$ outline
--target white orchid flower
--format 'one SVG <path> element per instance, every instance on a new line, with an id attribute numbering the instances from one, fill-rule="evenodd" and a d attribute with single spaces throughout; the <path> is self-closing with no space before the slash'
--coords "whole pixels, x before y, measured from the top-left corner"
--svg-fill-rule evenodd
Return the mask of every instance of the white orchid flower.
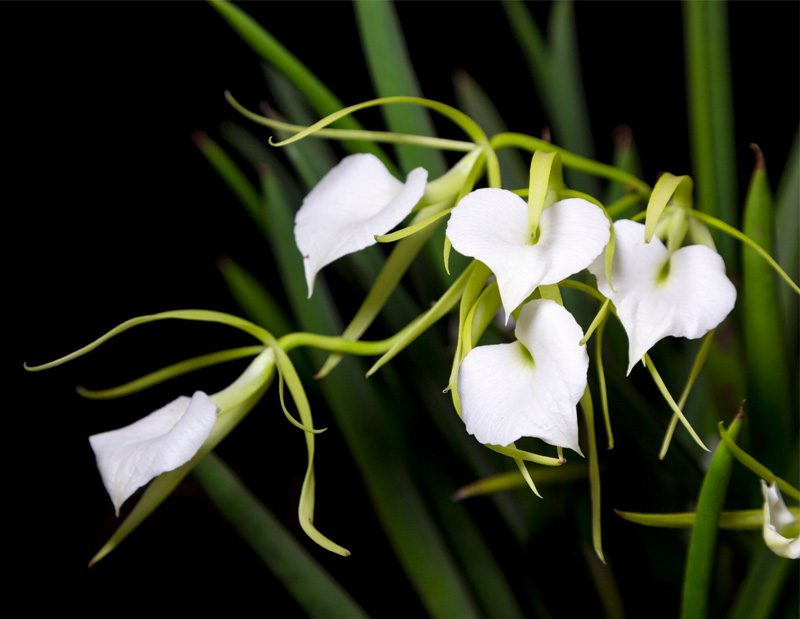
<path id="1" fill-rule="evenodd" d="M 322 268 L 341 257 L 375 244 L 375 236 L 385 234 L 405 219 L 424 195 L 428 174 L 424 168 L 416 168 L 409 173 L 405 183 L 398 181 L 377 157 L 371 154 L 354 154 L 345 158 L 326 174 L 305 198 L 296 215 L 294 231 L 296 245 L 302 254 L 309 297 L 313 294 L 314 278 Z"/>
<path id="2" fill-rule="evenodd" d="M 554 301 L 541 299 L 526 303 L 520 311 L 515 330 L 517 341 L 507 344 L 479 346 L 468 353 L 460 368 L 458 391 L 466 429 L 482 443 L 505 446 L 524 436 L 539 438 L 550 444 L 569 448 L 580 454 L 576 406 L 584 392 L 587 382 L 588 357 L 585 345 L 579 344 L 584 334 L 570 313 Z"/>
<path id="3" fill-rule="evenodd" d="M 733 309 L 737 291 L 725 274 L 725 266 L 721 256 L 706 246 L 698 245 L 685 246 L 671 253 L 657 237 L 645 243 L 645 225 L 623 219 L 614 224 L 616 246 L 611 273 L 613 289 L 606 278 L 604 260 L 598 259 L 588 268 L 596 278 L 599 291 L 614 303 L 619 318 L 628 336 L 629 354 L 628 374 L 649 349 L 664 337 L 671 336 L 698 339 L 720 324 Z"/>
<path id="4" fill-rule="evenodd" d="M 472 192 L 463 198 L 453 210 L 447 226 L 447 234 L 454 248 L 460 253 L 480 260 L 493 272 L 497 279 L 501 300 L 507 317 L 540 285 L 554 284 L 587 267 L 603 250 L 610 238 L 609 223 L 601 208 L 586 200 L 578 198 L 561 200 L 544 209 L 539 222 L 539 236 L 535 241 L 531 239 L 528 206 L 522 198 L 507 190 L 490 188 L 483 188 Z"/>
<path id="5" fill-rule="evenodd" d="M 134 423 L 118 429 L 93 435 L 89 438 L 104 485 L 112 501 L 117 516 L 123 503 L 140 488 L 159 475 L 182 466 L 194 456 L 209 436 L 216 421 L 218 408 L 205 393 L 197 390 L 191 398 L 182 396 Z"/>
<path id="6" fill-rule="evenodd" d="M 769 486 L 765 481 L 761 480 L 762 493 L 764 497 L 763 516 L 763 537 L 766 544 L 776 555 L 786 558 L 795 559 L 800 558 L 800 525 L 785 504 L 775 481 Z"/>

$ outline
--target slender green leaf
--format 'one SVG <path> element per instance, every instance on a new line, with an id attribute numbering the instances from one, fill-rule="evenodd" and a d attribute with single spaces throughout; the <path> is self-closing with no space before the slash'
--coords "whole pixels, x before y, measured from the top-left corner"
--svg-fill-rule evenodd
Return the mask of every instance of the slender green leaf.
<path id="1" fill-rule="evenodd" d="M 320 115 L 328 115 L 344 107 L 340 100 L 290 52 L 265 29 L 238 7 L 226 0 L 212 0 L 210 3 L 246 43 L 265 61 L 274 67 L 292 81 L 314 107 Z M 361 141 L 345 143 L 345 147 L 354 152 L 370 152 L 382 158 L 385 163 L 389 163 L 382 151 L 371 142 Z M 354 118 L 343 118 L 338 125 L 344 128 L 360 130 L 361 126 Z"/>
<path id="2" fill-rule="evenodd" d="M 637 177 L 641 176 L 641 167 L 636 146 L 631 128 L 625 125 L 616 128 L 613 134 L 614 146 L 614 151 L 612 165 L 616 168 L 626 171 Z M 616 181 L 611 181 L 607 185 L 604 197 L 604 204 L 611 205 L 627 195 L 626 188 L 623 184 Z M 630 204 L 631 211 L 621 211 L 618 215 L 624 218 L 635 212 L 634 204 Z"/>
<path id="3" fill-rule="evenodd" d="M 460 488 L 453 495 L 453 499 L 458 500 L 521 488 L 527 484 L 517 470 L 513 470 L 475 481 Z M 585 465 L 576 463 L 569 463 L 562 466 L 544 468 L 537 470 L 537 481 L 542 485 L 566 483 L 585 478 L 588 473 L 588 469 Z"/>
<path id="4" fill-rule="evenodd" d="M 431 503 L 441 522 L 446 536 L 450 539 L 453 554 L 458 560 L 486 617 L 509 619 L 522 619 L 524 615 L 515 598 L 513 592 L 498 563 L 492 548 L 483 537 L 480 530 L 463 505 L 456 504 L 449 498 L 449 491 L 452 487 L 451 483 L 437 463 L 431 461 L 430 466 L 425 467 L 424 483 L 429 489 Z"/>
<path id="5" fill-rule="evenodd" d="M 393 3 L 388 0 L 373 0 L 368 2 L 353 2 L 362 44 L 374 89 L 378 97 L 387 97 L 396 95 L 423 96 L 413 69 Z M 388 127 L 392 132 L 434 136 L 433 126 L 427 110 L 419 107 L 403 106 L 399 107 L 389 106 L 381 109 Z M 398 145 L 396 151 L 402 168 L 406 173 L 418 166 L 425 167 L 431 176 L 440 176 L 446 168 L 442 155 L 435 151 Z"/>
<path id="6" fill-rule="evenodd" d="M 746 576 L 728 616 L 731 619 L 770 619 L 776 616 L 775 610 L 793 567 L 797 567 L 797 562 L 779 557 L 763 543 L 759 543 L 755 551 L 750 557 Z"/>
<path id="7" fill-rule="evenodd" d="M 76 389 L 81 396 L 90 399 L 110 399 L 119 398 L 139 392 L 161 383 L 194 371 L 222 363 L 249 357 L 254 357 L 264 351 L 264 346 L 249 346 L 232 349 L 224 350 L 188 359 L 165 367 L 134 380 L 114 387 L 101 390 L 90 390 L 78 385 Z"/>
<path id="8" fill-rule="evenodd" d="M 684 575 L 681 619 L 706 619 L 709 615 L 709 597 L 711 586 L 720 513 L 724 502 L 732 469 L 733 457 L 724 443 L 720 443 L 715 451 L 699 493 Z M 738 434 L 742 419 L 738 416 L 730 426 L 729 431 L 734 437 Z"/>
<path id="9" fill-rule="evenodd" d="M 736 203 L 732 108 L 726 15 L 727 5 L 723 2 L 688 1 L 683 4 L 687 76 L 687 86 L 694 173 L 698 191 L 698 209 L 731 224 L 738 221 Z M 721 236 L 717 243 L 720 252 L 728 265 L 734 264 L 734 248 L 731 240 Z"/>
<path id="10" fill-rule="evenodd" d="M 463 71 L 459 71 L 454 78 L 455 93 L 458 106 L 468 115 L 476 121 L 489 136 L 499 134 L 507 130 L 506 126 L 488 95 L 472 77 Z M 505 187 L 520 187 L 527 186 L 528 178 L 528 166 L 519 154 L 510 150 L 506 150 L 498 154 Z"/>
<path id="11" fill-rule="evenodd" d="M 231 259 L 224 259 L 219 263 L 219 267 L 225 281 L 233 297 L 252 321 L 262 326 L 277 336 L 283 335 L 291 330 L 289 322 L 280 306 L 272 296 L 252 274 Z"/>
<path id="12" fill-rule="evenodd" d="M 194 475 L 209 497 L 237 532 L 258 555 L 270 570 L 280 581 L 303 610 L 313 619 L 366 618 L 366 614 L 345 590 L 312 557 L 268 510 L 250 492 L 224 462 L 211 452 L 194 468 Z"/>
<path id="13" fill-rule="evenodd" d="M 261 231 L 265 234 L 268 226 L 265 217 L 258 192 L 244 174 L 219 145 L 203 133 L 195 133 L 194 138 L 195 144 L 224 182 L 239 200 Z"/>
<path id="14" fill-rule="evenodd" d="M 330 145 L 321 140 L 306 140 L 286 149 L 287 155 L 300 175 L 306 188 L 310 189 L 336 164 L 337 158 Z M 307 104 L 302 95 L 287 77 L 269 66 L 265 66 L 265 76 L 271 91 L 275 97 L 280 111 L 291 122 L 301 125 L 311 125 L 316 119 L 309 110 Z"/>
<path id="15" fill-rule="evenodd" d="M 775 203 L 775 241 L 774 246 L 777 260 L 784 267 L 791 278 L 797 282 L 800 278 L 800 130 L 795 138 L 794 143 L 777 189 Z M 789 290 L 781 287 L 780 291 L 786 334 L 785 340 L 790 344 L 789 357 L 796 360 L 798 324 L 800 320 L 797 297 Z"/>
<path id="16" fill-rule="evenodd" d="M 753 411 L 750 427 L 754 444 L 770 446 L 761 453 L 767 465 L 774 468 L 782 468 L 788 450 L 790 437 L 788 430 L 792 425 L 789 396 L 789 384 L 781 316 L 774 274 L 768 265 L 749 247 L 742 252 L 743 294 L 742 304 L 744 313 L 742 322 L 745 348 L 747 354 L 748 408 Z M 772 197 L 761 152 L 755 145 L 756 165 L 751 178 L 746 200 L 743 227 L 743 233 L 768 251 L 772 249 L 773 211 Z"/>
<path id="17" fill-rule="evenodd" d="M 617 514 L 624 519 L 634 523 L 646 526 L 662 528 L 685 528 L 694 526 L 696 519 L 696 512 L 666 513 L 641 513 L 627 512 L 616 510 Z M 719 528 L 737 530 L 761 530 L 764 522 L 763 509 L 758 509 L 727 511 L 721 511 L 719 515 Z M 800 518 L 800 508 L 790 508 L 793 514 Z"/>
<path id="18" fill-rule="evenodd" d="M 551 118 L 557 140 L 570 150 L 586 156 L 592 156 L 594 150 L 585 95 L 581 73 L 573 3 L 569 0 L 561 0 L 552 4 L 549 26 L 550 53 L 549 58 L 550 90 L 548 96 L 553 100 L 549 110 L 554 114 Z M 598 189 L 596 180 L 585 175 L 571 174 L 568 178 L 570 185 L 592 194 L 597 194 Z"/>

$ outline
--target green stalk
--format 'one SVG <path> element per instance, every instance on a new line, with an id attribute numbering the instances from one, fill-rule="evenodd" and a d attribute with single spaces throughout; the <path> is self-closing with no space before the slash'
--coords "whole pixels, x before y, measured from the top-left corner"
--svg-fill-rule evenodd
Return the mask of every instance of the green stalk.
<path id="1" fill-rule="evenodd" d="M 748 408 L 753 411 L 751 427 L 753 443 L 770 447 L 760 451 L 768 467 L 781 469 L 788 451 L 790 436 L 788 431 L 792 426 L 789 397 L 789 386 L 781 316 L 774 273 L 769 266 L 749 247 L 742 252 L 743 288 L 743 329 L 748 368 Z M 756 165 L 752 175 L 746 200 L 743 227 L 744 234 L 770 252 L 773 245 L 772 233 L 773 227 L 772 199 L 762 153 L 755 145 Z"/>
<path id="2" fill-rule="evenodd" d="M 705 619 L 709 616 L 708 601 L 711 585 L 720 515 L 727 491 L 733 463 L 733 457 L 724 443 L 719 443 L 713 456 L 698 496 L 695 519 L 690 540 L 684 576 L 681 619 Z M 738 434 L 742 419 L 738 415 L 728 429 L 733 438 Z"/>
<path id="3" fill-rule="evenodd" d="M 355 601 L 305 549 L 295 539 L 274 516 L 251 493 L 223 461 L 211 452 L 196 466 L 193 472 L 195 477 L 224 517 L 278 579 L 311 619 L 367 618 L 367 614 Z"/>

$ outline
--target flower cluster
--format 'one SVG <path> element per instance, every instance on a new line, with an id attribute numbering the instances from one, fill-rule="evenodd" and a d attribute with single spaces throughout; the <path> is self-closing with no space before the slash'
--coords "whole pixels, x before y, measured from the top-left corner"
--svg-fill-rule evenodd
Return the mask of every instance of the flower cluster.
<path id="1" fill-rule="evenodd" d="M 541 204 L 536 228 L 532 233 L 529 204 L 511 190 L 483 187 L 460 197 L 448 217 L 447 236 L 455 250 L 486 265 L 496 282 L 506 322 L 516 315 L 514 343 L 479 346 L 468 352 L 459 363 L 458 397 L 467 431 L 484 444 L 506 446 L 523 437 L 536 437 L 552 445 L 569 448 L 580 453 L 576 407 L 587 386 L 588 357 L 582 329 L 562 304 L 542 296 L 541 291 L 587 268 L 596 278 L 598 291 L 612 303 L 629 339 L 629 373 L 653 345 L 669 335 L 697 339 L 721 323 L 733 308 L 737 294 L 718 253 L 703 245 L 691 245 L 670 251 L 657 237 L 645 242 L 645 225 L 624 219 L 611 225 L 602 207 L 584 197 L 570 197 Z M 309 193 L 296 216 L 295 237 L 305 265 L 310 296 L 313 290 L 313 279 L 320 268 L 338 257 L 363 248 L 390 231 L 413 210 L 425 193 L 426 171 L 414 169 L 403 184 L 396 180 L 374 155 L 360 154 L 346 157 Z M 613 238 L 614 250 L 610 269 L 605 268 L 605 251 Z M 544 178 L 543 182 L 558 186 L 558 180 Z"/>

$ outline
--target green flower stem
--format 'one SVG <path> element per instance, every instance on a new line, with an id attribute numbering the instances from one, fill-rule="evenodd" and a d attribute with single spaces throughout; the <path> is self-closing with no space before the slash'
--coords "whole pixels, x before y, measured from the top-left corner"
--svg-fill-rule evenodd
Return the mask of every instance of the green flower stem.
<path id="1" fill-rule="evenodd" d="M 249 334 L 266 344 L 266 338 L 270 335 L 266 330 L 238 317 L 220 312 L 205 310 L 174 310 L 132 318 L 118 325 L 87 345 L 71 353 L 53 361 L 35 366 L 25 365 L 26 371 L 37 372 L 53 368 L 78 358 L 94 350 L 112 338 L 138 326 L 162 320 L 174 319 L 191 321 L 208 322 L 222 324 L 236 328 Z"/>
<path id="2" fill-rule="evenodd" d="M 303 94 L 320 115 L 329 114 L 343 107 L 342 103 L 321 81 L 275 38 L 247 14 L 235 5 L 225 0 L 212 0 L 209 5 L 217 10 L 244 42 L 263 59 L 288 78 Z M 371 141 L 358 141 L 343 144 L 350 152 L 370 152 L 381 158 L 390 170 L 395 168 L 384 152 Z M 360 124 L 353 118 L 343 118 L 340 124 L 342 128 L 357 130 L 361 129 Z"/>
<path id="3" fill-rule="evenodd" d="M 598 454 L 594 420 L 594 412 L 591 393 L 588 384 L 580 402 L 580 406 L 583 413 L 588 444 L 587 455 L 589 466 L 590 494 L 591 498 L 591 524 L 593 548 L 598 558 L 605 564 L 605 560 L 602 545 L 601 508 L 601 485 Z"/>
<path id="4" fill-rule="evenodd" d="M 549 152 L 558 152 L 561 156 L 562 162 L 565 167 L 587 172 L 596 176 L 616 181 L 646 197 L 650 195 L 650 188 L 647 184 L 628 172 L 616 168 L 570 152 L 556 146 L 544 140 L 535 138 L 524 134 L 508 132 L 493 136 L 490 143 L 492 149 L 497 150 L 508 148 L 521 148 L 532 153 L 538 150 Z"/>
<path id="5" fill-rule="evenodd" d="M 204 368 L 230 361 L 256 356 L 265 350 L 265 346 L 249 346 L 215 352 L 185 360 L 165 367 L 129 382 L 118 386 L 101 390 L 92 390 L 79 386 L 75 389 L 84 398 L 97 400 L 118 398 L 133 394 L 182 375 Z"/>
<path id="6" fill-rule="evenodd" d="M 422 106 L 436 111 L 456 124 L 483 150 L 486 155 L 487 174 L 490 186 L 501 187 L 499 166 L 496 155 L 482 129 L 464 113 L 448 105 L 435 101 L 419 97 L 403 96 L 394 96 L 375 99 L 344 108 L 320 120 L 314 124 L 286 139 L 277 142 L 269 141 L 275 146 L 284 146 L 309 136 L 332 123 L 353 113 L 364 109 L 381 106 L 402 104 Z"/>
<path id="7" fill-rule="evenodd" d="M 614 510 L 618 515 L 628 521 L 645 526 L 661 528 L 688 528 L 694 526 L 696 519 L 696 512 L 666 513 L 639 513 Z M 731 530 L 760 530 L 763 525 L 763 508 L 746 510 L 721 511 L 719 515 L 719 528 Z M 800 508 L 794 507 L 789 509 L 796 518 L 800 518 Z"/>
<path id="8" fill-rule="evenodd" d="M 715 330 L 711 330 L 704 338 L 696 355 L 686 383 L 677 405 L 680 410 L 683 410 L 688 400 L 689 395 L 694 384 L 704 364 L 713 343 L 713 339 Z M 680 419 L 677 414 L 673 414 L 669 425 L 665 434 L 659 454 L 659 459 L 663 460 L 669 448 L 675 430 Z"/>
<path id="9" fill-rule="evenodd" d="M 733 458 L 725 443 L 719 443 L 702 484 L 698 498 L 695 519 L 692 529 L 684 575 L 681 615 L 682 619 L 704 619 L 709 616 L 708 607 L 720 514 L 726 495 L 732 468 Z M 741 425 L 741 417 L 737 415 L 730 427 L 730 432 L 736 437 Z"/>
<path id="10" fill-rule="evenodd" d="M 609 205 L 606 209 L 607 212 L 613 219 L 623 214 L 631 207 L 638 203 L 642 200 L 642 195 L 635 193 L 627 193 Z"/>
<path id="11" fill-rule="evenodd" d="M 768 483 L 776 483 L 782 492 L 790 496 L 796 500 L 800 501 L 800 491 L 783 479 L 776 476 L 773 472 L 747 453 L 736 444 L 735 439 L 735 435 L 730 430 L 726 431 L 720 422 L 719 429 L 720 436 L 723 442 L 736 460 Z"/>
<path id="12" fill-rule="evenodd" d="M 742 242 L 755 251 L 769 264 L 792 289 L 796 293 L 800 296 L 800 288 L 770 255 L 768 252 L 746 235 L 735 228 L 716 218 L 707 214 L 693 209 L 687 212 L 689 215 L 721 231 Z"/>
<path id="13" fill-rule="evenodd" d="M 362 618 L 366 619 L 367 615 L 353 599 L 305 549 L 264 505 L 257 500 L 225 463 L 212 453 L 199 462 L 193 472 L 196 479 L 222 514 L 284 586 L 302 609 L 313 619 L 331 619 L 345 617 L 356 619 Z"/>
<path id="14" fill-rule="evenodd" d="M 583 337 L 580 341 L 580 345 L 585 345 L 589 340 L 596 329 L 598 329 L 605 320 L 607 316 L 611 303 L 610 299 L 606 299 L 602 304 L 599 310 L 587 329 Z"/>
<path id="15" fill-rule="evenodd" d="M 603 338 L 606 322 L 604 319 L 599 324 L 595 338 L 595 364 L 598 384 L 600 392 L 601 406 L 607 439 L 607 449 L 614 449 L 614 438 L 611 424 L 606 381 L 603 361 L 602 356 L 602 348 Z"/>
<path id="16" fill-rule="evenodd" d="M 305 332 L 295 332 L 282 337 L 278 341 L 281 348 L 287 352 L 299 347 L 310 347 L 325 351 L 362 356 L 375 356 L 387 352 L 398 340 L 405 331 L 402 330 L 393 336 L 379 341 L 369 341 L 353 340 L 338 336 L 328 336 Z"/>
<path id="17" fill-rule="evenodd" d="M 404 145 L 411 145 L 434 149 L 461 152 L 469 152 L 476 147 L 475 143 L 471 142 L 418 135 L 396 133 L 385 131 L 354 130 L 330 128 L 326 128 L 309 135 L 311 137 L 344 141 L 349 140 L 357 140 Z M 276 130 L 294 134 L 306 130 L 307 126 L 293 124 L 258 114 L 248 109 L 236 100 L 230 92 L 226 92 L 225 95 L 228 102 L 241 114 L 253 122 Z"/>
<path id="18" fill-rule="evenodd" d="M 690 434 L 693 439 L 700 447 L 706 451 L 710 451 L 700 438 L 684 415 L 680 407 L 675 402 L 664 382 L 654 365 L 648 354 L 645 354 L 643 358 L 644 362 L 659 390 L 670 407 L 679 418 L 681 422 Z"/>

